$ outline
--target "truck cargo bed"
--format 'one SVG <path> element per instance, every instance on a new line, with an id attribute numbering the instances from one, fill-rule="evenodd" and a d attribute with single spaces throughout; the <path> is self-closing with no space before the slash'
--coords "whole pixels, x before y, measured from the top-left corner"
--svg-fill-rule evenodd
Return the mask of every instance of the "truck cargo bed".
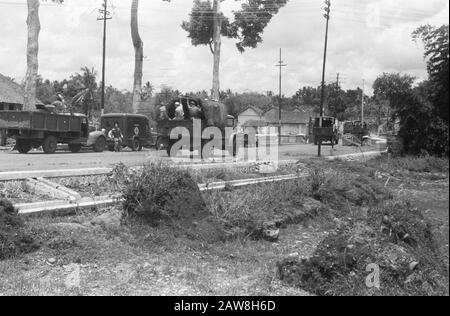
<path id="1" fill-rule="evenodd" d="M 62 132 L 81 132 L 81 121 L 84 117 L 67 114 L 60 114 L 35 111 L 0 111 L 0 129 L 34 130 L 39 131 Z"/>

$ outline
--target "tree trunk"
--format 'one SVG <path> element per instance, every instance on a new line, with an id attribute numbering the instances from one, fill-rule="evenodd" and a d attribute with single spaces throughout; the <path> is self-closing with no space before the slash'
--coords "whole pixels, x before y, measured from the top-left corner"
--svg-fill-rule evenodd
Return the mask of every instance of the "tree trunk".
<path id="1" fill-rule="evenodd" d="M 219 101 L 220 99 L 220 67 L 221 45 L 221 35 L 222 19 L 221 10 L 220 5 L 221 7 L 221 0 L 214 0 L 213 8 L 214 14 L 214 32 L 213 36 L 214 52 L 213 80 L 212 95 L 212 99 Z"/>
<path id="2" fill-rule="evenodd" d="M 28 31 L 27 54 L 27 69 L 25 81 L 24 106 L 22 110 L 31 111 L 36 109 L 36 83 L 38 72 L 38 66 L 39 36 L 40 29 L 39 12 L 39 0 L 27 0 L 28 10 L 28 16 L 27 21 Z"/>
<path id="3" fill-rule="evenodd" d="M 142 85 L 143 69 L 143 43 L 139 34 L 138 21 L 138 12 L 139 0 L 133 0 L 131 10 L 131 31 L 132 39 L 135 51 L 135 69 L 134 74 L 133 97 L 133 101 L 132 105 L 133 113 L 137 113 L 140 106 L 141 100 Z"/>

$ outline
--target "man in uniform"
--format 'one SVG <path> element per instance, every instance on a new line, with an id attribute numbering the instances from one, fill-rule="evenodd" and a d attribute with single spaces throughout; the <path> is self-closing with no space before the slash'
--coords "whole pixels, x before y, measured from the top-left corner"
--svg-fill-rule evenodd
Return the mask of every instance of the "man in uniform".
<path id="1" fill-rule="evenodd" d="M 114 149 L 116 152 L 120 152 L 122 147 L 123 135 L 120 129 L 118 121 L 114 123 L 114 128 L 110 130 L 109 135 L 108 133 L 109 138 L 113 140 L 114 142 Z"/>

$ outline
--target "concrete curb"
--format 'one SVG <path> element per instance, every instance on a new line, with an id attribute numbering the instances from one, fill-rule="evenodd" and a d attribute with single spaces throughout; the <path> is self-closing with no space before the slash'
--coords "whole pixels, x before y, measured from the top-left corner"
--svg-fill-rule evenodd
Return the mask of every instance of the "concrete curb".
<path id="1" fill-rule="evenodd" d="M 325 158 L 326 160 L 331 161 L 339 160 L 350 161 L 365 161 L 379 157 L 381 157 L 383 153 L 387 153 L 386 152 L 374 151 L 372 152 L 368 152 L 352 154 L 336 156 L 330 156 Z"/>

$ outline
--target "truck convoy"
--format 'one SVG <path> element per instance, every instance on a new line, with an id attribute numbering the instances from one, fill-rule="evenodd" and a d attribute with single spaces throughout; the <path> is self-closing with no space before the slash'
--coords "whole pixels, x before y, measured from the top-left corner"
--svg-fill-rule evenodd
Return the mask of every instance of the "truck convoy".
<path id="1" fill-rule="evenodd" d="M 0 128 L 8 137 L 16 140 L 15 149 L 24 155 L 32 149 L 42 147 L 45 154 L 52 154 L 56 152 L 59 144 L 67 144 L 71 152 L 76 153 L 80 152 L 82 148 L 91 148 L 96 152 L 102 152 L 107 148 L 114 150 L 115 142 L 107 136 L 117 123 L 123 135 L 122 148 L 128 147 L 133 151 L 139 151 L 144 148 L 155 147 L 159 149 L 165 148 L 170 157 L 173 145 L 179 140 L 170 138 L 172 131 L 177 128 L 184 127 L 191 135 L 191 144 L 201 144 L 201 149 L 214 138 L 202 139 L 202 133 L 209 127 L 217 127 L 221 133 L 222 150 L 229 150 L 234 157 L 237 153 L 237 132 L 227 133 L 236 129 L 236 121 L 234 117 L 228 115 L 226 106 L 219 102 L 190 97 L 179 97 L 163 107 L 163 117 L 159 118 L 156 132 L 150 125 L 149 119 L 143 115 L 117 113 L 119 114 L 106 114 L 101 117 L 100 130 L 90 129 L 88 119 L 85 115 L 70 113 L 56 113 L 54 109 L 41 106 L 35 111 L 0 111 Z M 198 119 L 201 125 L 199 136 L 194 131 L 194 119 Z M 191 147 L 192 152 L 198 148 Z M 180 118 L 180 109 L 183 114 Z"/>

